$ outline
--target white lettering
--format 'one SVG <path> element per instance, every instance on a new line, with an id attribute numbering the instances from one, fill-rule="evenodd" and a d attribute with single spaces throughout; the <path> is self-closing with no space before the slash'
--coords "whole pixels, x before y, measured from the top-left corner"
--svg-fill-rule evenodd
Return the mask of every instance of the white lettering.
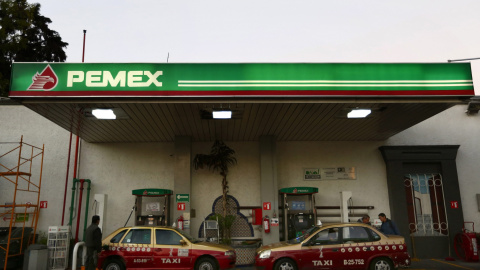
<path id="1" fill-rule="evenodd" d="M 316 266 L 333 266 L 333 261 L 331 260 L 322 260 L 324 261 L 319 260 L 317 261 L 312 261 L 315 267 Z"/>
<path id="2" fill-rule="evenodd" d="M 181 263 L 180 259 L 178 258 L 176 259 L 162 258 L 161 257 L 162 263 L 177 263 L 177 264 Z"/>
<path id="3" fill-rule="evenodd" d="M 152 75 L 150 71 L 145 71 L 144 74 L 145 75 L 150 79 L 146 82 L 147 86 L 151 84 L 152 83 L 156 85 L 154 86 L 161 87 L 162 85 L 162 83 L 157 81 L 157 79 L 156 79 L 159 75 L 163 75 L 163 73 L 162 71 L 158 71 L 154 74 Z"/>
<path id="4" fill-rule="evenodd" d="M 123 87 L 127 84 L 128 87 L 148 87 L 153 84 L 157 87 L 162 87 L 162 83 L 158 79 L 159 75 L 163 75 L 163 71 L 157 71 L 153 74 L 149 71 L 129 71 L 127 75 L 127 71 L 119 71 L 114 78 L 110 71 L 87 71 L 86 80 L 85 79 L 85 72 L 81 71 L 68 71 L 67 87 L 73 87 L 73 83 L 80 83 L 85 81 L 85 87 L 106 87 L 110 85 L 112 87 Z M 145 82 L 142 82 L 146 76 L 149 79 Z"/>
<path id="5" fill-rule="evenodd" d="M 101 82 L 102 77 L 102 72 L 100 71 L 88 71 L 86 75 L 86 86 L 89 87 L 95 87 L 102 86 L 103 82 Z"/>
<path id="6" fill-rule="evenodd" d="M 116 77 L 114 79 L 110 71 L 104 71 L 103 85 L 102 86 L 104 87 L 108 85 L 106 84 L 110 84 L 110 86 L 115 87 L 116 87 L 119 83 L 121 87 L 125 87 L 126 81 L 126 71 L 120 71 L 118 72 Z"/>
<path id="7" fill-rule="evenodd" d="M 132 71 L 128 72 L 128 86 L 131 87 L 142 87 L 149 86 L 145 83 L 141 82 L 143 73 L 142 71 Z"/>
<path id="8" fill-rule="evenodd" d="M 67 87 L 72 87 L 73 83 L 79 82 L 83 82 L 84 80 L 84 72 L 82 71 L 68 71 L 67 80 Z"/>

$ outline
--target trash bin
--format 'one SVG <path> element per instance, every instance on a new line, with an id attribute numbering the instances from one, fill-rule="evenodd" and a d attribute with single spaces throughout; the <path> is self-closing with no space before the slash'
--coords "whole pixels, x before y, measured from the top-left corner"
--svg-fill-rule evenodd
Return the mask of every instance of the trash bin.
<path id="1" fill-rule="evenodd" d="M 24 257 L 23 270 L 47 270 L 48 260 L 48 250 L 47 245 L 37 244 L 33 244 L 29 246 L 25 252 Z"/>

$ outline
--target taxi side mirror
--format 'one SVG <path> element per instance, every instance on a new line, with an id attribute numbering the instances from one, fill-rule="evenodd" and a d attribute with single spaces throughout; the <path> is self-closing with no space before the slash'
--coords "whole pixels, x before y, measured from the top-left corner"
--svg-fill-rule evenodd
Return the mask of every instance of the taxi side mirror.
<path id="1" fill-rule="evenodd" d="M 185 246 L 187 244 L 185 240 L 183 240 L 183 239 L 179 241 L 181 246 Z"/>

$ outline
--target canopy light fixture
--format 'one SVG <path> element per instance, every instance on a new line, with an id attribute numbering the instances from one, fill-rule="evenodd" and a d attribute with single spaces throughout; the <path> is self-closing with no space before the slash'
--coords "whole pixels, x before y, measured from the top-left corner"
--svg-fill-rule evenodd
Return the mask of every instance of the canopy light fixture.
<path id="1" fill-rule="evenodd" d="M 116 116 L 112 109 L 92 109 L 92 114 L 98 119 L 116 119 Z"/>
<path id="2" fill-rule="evenodd" d="M 231 119 L 232 117 L 232 111 L 230 110 L 224 110 L 220 111 L 213 111 L 212 113 L 213 119 Z"/>
<path id="3" fill-rule="evenodd" d="M 352 109 L 347 115 L 348 118 L 364 118 L 368 116 L 371 112 L 371 109 Z"/>

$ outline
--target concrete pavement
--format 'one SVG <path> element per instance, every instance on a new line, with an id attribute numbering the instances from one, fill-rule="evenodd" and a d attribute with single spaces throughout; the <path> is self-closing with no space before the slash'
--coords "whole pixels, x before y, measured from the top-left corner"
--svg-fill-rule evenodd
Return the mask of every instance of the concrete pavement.
<path id="1" fill-rule="evenodd" d="M 418 270 L 455 270 L 453 269 L 462 270 L 480 270 L 480 262 L 466 262 L 459 260 L 451 261 L 447 261 L 444 259 L 413 259 L 412 262 L 411 267 L 407 268 L 401 268 L 399 269 Z M 252 266 L 238 266 L 234 269 L 239 270 L 253 270 L 256 269 Z"/>

